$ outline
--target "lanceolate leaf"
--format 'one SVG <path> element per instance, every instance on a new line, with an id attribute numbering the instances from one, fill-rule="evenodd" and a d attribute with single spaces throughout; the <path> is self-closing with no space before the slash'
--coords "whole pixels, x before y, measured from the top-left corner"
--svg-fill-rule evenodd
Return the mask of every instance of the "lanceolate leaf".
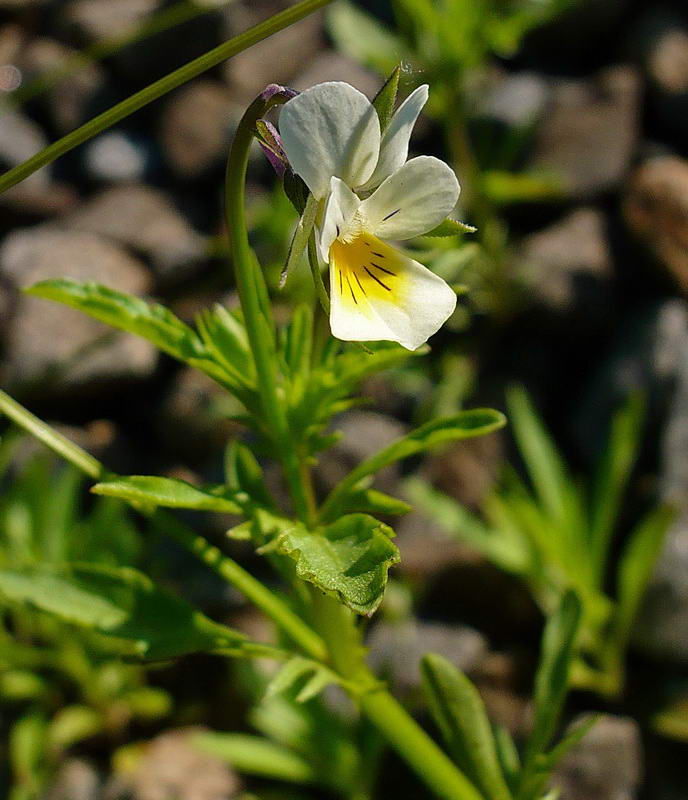
<path id="1" fill-rule="evenodd" d="M 298 576 L 312 583 L 326 593 L 337 598 L 355 612 L 366 615 L 372 615 L 382 600 L 389 567 L 399 561 L 399 551 L 390 539 L 392 532 L 390 528 L 369 515 L 363 514 L 351 514 L 343 517 L 333 524 L 314 532 L 306 530 L 303 526 L 296 526 L 281 533 L 277 540 L 278 550 L 294 559 Z"/>
<path id="2" fill-rule="evenodd" d="M 183 360 L 200 357 L 204 351 L 203 344 L 194 331 L 161 305 L 147 302 L 141 298 L 119 292 L 95 283 L 82 283 L 69 279 L 56 279 L 43 281 L 27 289 L 28 294 L 62 303 L 85 313 L 111 326 L 137 335 L 149 340 L 160 349 L 176 358 Z"/>
<path id="3" fill-rule="evenodd" d="M 478 228 L 450 218 L 447 218 L 435 228 L 423 235 L 430 237 L 446 237 L 460 235 L 468 233 L 475 233 Z"/>
<path id="4" fill-rule="evenodd" d="M 97 484 L 90 490 L 96 494 L 121 498 L 129 501 L 154 507 L 183 508 L 197 510 L 206 510 L 230 513 L 241 513 L 242 509 L 237 500 L 236 493 L 230 493 L 224 486 L 197 488 L 187 482 L 176 479 L 154 476 L 141 476 L 136 475 L 117 477 Z"/>
<path id="5" fill-rule="evenodd" d="M 373 514 L 402 515 L 408 513 L 412 507 L 404 501 L 371 488 L 354 488 L 350 493 L 341 496 L 336 504 L 328 508 L 327 515 L 320 520 L 325 523 L 334 521 L 344 514 L 357 512 Z"/>
<path id="6" fill-rule="evenodd" d="M 500 412 L 489 409 L 472 409 L 449 417 L 439 418 L 428 423 L 396 441 L 359 465 L 334 489 L 325 504 L 324 511 L 328 509 L 342 494 L 349 491 L 365 478 L 375 474 L 388 465 L 395 462 L 445 443 L 486 434 L 503 427 L 506 421 Z"/>
<path id="7" fill-rule="evenodd" d="M 0 571 L 0 598 L 8 602 L 30 605 L 68 622 L 77 624 L 117 640 L 125 654 L 152 660 L 162 660 L 193 652 L 234 649 L 238 655 L 244 647 L 252 645 L 245 636 L 209 619 L 181 599 L 163 590 L 142 573 L 130 568 L 75 564 L 52 570 L 41 568 Z"/>
<path id="8" fill-rule="evenodd" d="M 498 758 L 491 726 L 482 701 L 476 689 L 467 677 L 441 656 L 431 653 L 424 656 L 421 665 L 423 688 L 428 700 L 431 712 L 454 759 L 485 797 L 495 800 L 511 800 L 512 796 L 503 775 Z"/>
<path id="9" fill-rule="evenodd" d="M 379 118 L 381 132 L 384 132 L 390 121 L 393 115 L 399 84 L 399 80 L 401 72 L 401 66 L 397 65 L 392 72 L 373 100 L 372 102 Z"/>

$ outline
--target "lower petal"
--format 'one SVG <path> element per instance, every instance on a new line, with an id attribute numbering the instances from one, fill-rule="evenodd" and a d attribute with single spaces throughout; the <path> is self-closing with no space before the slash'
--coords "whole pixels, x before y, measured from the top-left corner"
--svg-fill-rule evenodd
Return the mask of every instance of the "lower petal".
<path id="1" fill-rule="evenodd" d="M 336 240 L 330 250 L 331 311 L 330 320 L 333 336 L 348 341 L 369 341 L 384 340 L 395 341 L 410 350 L 415 350 L 439 329 L 453 312 L 456 305 L 456 295 L 444 280 L 417 262 L 372 235 L 363 234 L 353 241 L 346 243 Z"/>

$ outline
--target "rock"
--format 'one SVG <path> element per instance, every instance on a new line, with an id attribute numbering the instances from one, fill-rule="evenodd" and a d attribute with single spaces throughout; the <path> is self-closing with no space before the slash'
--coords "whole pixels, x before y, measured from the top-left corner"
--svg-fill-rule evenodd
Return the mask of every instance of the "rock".
<path id="1" fill-rule="evenodd" d="M 70 229 L 96 234 L 126 245 L 147 258 L 158 276 L 179 278 L 187 277 L 205 256 L 204 238 L 196 232 L 162 192 L 142 184 L 128 184 L 107 189 L 89 200 L 61 221 L 62 225 Z"/>
<path id="2" fill-rule="evenodd" d="M 406 433 L 407 429 L 403 424 L 393 418 L 371 411 L 355 410 L 344 413 L 335 419 L 335 429 L 342 433 L 342 439 L 336 446 L 322 455 L 316 475 L 325 489 L 331 489 L 356 465 Z M 393 491 L 398 473 L 397 465 L 392 465 L 379 472 L 374 484 L 383 491 Z"/>
<path id="3" fill-rule="evenodd" d="M 640 79 L 636 70 L 629 66 L 615 66 L 604 70 L 588 81 L 562 80 L 553 83 L 549 102 L 536 135 L 534 151 L 528 168 L 549 172 L 560 177 L 565 190 L 574 198 L 589 197 L 613 189 L 625 175 L 636 145 L 639 126 Z"/>
<path id="4" fill-rule="evenodd" d="M 458 500 L 461 504 L 474 509 L 480 508 L 487 493 L 493 488 L 502 468 L 504 449 L 502 436 L 498 433 L 483 436 L 455 443 L 439 454 L 429 458 L 426 467 L 427 477 L 437 488 Z"/>
<path id="5" fill-rule="evenodd" d="M 442 655 L 464 672 L 469 673 L 475 671 L 487 653 L 487 642 L 479 632 L 467 626 L 442 624 L 437 622 L 407 621 L 400 623 L 380 623 L 374 627 L 367 641 L 370 651 L 369 660 L 376 672 L 388 675 L 393 685 L 403 691 L 417 690 L 420 685 L 419 663 L 424 653 L 433 652 Z"/>
<path id="6" fill-rule="evenodd" d="M 642 241 L 655 257 L 668 271 L 682 292 L 688 292 L 688 161 L 674 156 L 662 156 L 649 160 L 634 171 L 626 191 L 623 203 L 624 217 L 632 233 Z"/>
<path id="7" fill-rule="evenodd" d="M 92 765 L 82 759 L 70 758 L 60 767 L 46 792 L 41 796 L 41 800 L 100 800 L 100 777 Z"/>
<path id="8" fill-rule="evenodd" d="M 90 39 L 103 39 L 125 35 L 138 27 L 143 20 L 160 6 L 160 0 L 118 0 L 116 4 L 106 0 L 72 0 L 63 11 L 65 21 L 72 24 L 84 35 Z"/>
<path id="9" fill-rule="evenodd" d="M 445 568 L 468 561 L 477 559 L 475 553 L 458 540 L 447 535 L 435 521 L 416 511 L 412 511 L 393 523 L 397 537 L 395 541 L 401 553 L 401 562 L 396 569 L 402 574 L 418 579 L 425 579 L 435 575 Z"/>
<path id="10" fill-rule="evenodd" d="M 132 800 L 176 800 L 180 798 L 187 800 L 229 800 L 237 795 L 241 784 L 235 773 L 219 758 L 207 754 L 193 746 L 193 737 L 201 729 L 180 729 L 159 735 L 149 743 L 139 765 L 131 780 Z"/>
<path id="11" fill-rule="evenodd" d="M 244 107 L 234 101 L 230 91 L 218 82 L 206 79 L 194 82 L 175 93 L 164 109 L 161 121 L 161 144 L 170 167 L 180 176 L 186 178 L 198 177 L 213 167 L 220 168 L 226 160 L 230 143 Z"/>
<path id="12" fill-rule="evenodd" d="M 523 126 L 531 124 L 540 117 L 549 96 L 549 83 L 540 75 L 530 71 L 512 73 L 500 72 L 487 90 L 478 101 L 478 114 L 510 126 Z"/>
<path id="13" fill-rule="evenodd" d="M 561 800 L 634 800 L 638 797 L 642 775 L 642 750 L 640 730 L 637 723 L 632 718 L 607 715 L 602 715 L 577 746 L 573 748 L 556 769 L 551 784 L 561 790 Z"/>
<path id="14" fill-rule="evenodd" d="M 528 286 L 528 295 L 539 305 L 558 313 L 578 311 L 588 323 L 591 316 L 598 318 L 608 315 L 610 298 L 610 284 L 612 277 L 612 259 L 606 232 L 606 222 L 603 214 L 592 208 L 579 208 L 552 226 L 526 237 L 522 242 L 514 258 L 516 273 Z"/>
<path id="15" fill-rule="evenodd" d="M 225 62 L 224 75 L 232 91 L 232 96 L 239 104 L 244 106 L 251 102 L 270 83 L 290 85 L 300 64 L 308 63 L 313 60 L 323 44 L 323 12 L 310 15 L 296 24 L 262 41 Z M 235 22 L 232 26 L 233 34 L 270 15 L 253 8 L 249 15 L 253 19 L 242 19 L 240 26 Z M 239 16 L 243 18 L 246 14 L 239 15 L 232 9 L 232 18 Z M 293 57 L 298 53 L 298 58 Z"/>
<path id="16" fill-rule="evenodd" d="M 332 50 L 325 50 L 312 59 L 303 71 L 299 72 L 294 78 L 291 85 L 298 90 L 304 90 L 317 83 L 334 80 L 347 82 L 372 99 L 377 93 L 381 86 L 381 80 L 375 73 L 363 67 L 359 63 L 348 57 Z"/>
<path id="17" fill-rule="evenodd" d="M 143 144 L 121 131 L 114 130 L 104 133 L 94 139 L 85 146 L 84 153 L 84 161 L 88 176 L 97 181 L 101 181 L 118 183 L 123 182 L 135 182 L 143 179 L 150 160 L 149 153 Z"/>
<path id="18" fill-rule="evenodd" d="M 0 204 L 7 208 L 32 214 L 45 215 L 58 213 L 73 205 L 76 199 L 75 193 L 67 187 L 52 181 L 50 167 L 45 167 L 26 178 L 19 184 L 0 194 Z M 18 112 L 0 106 L 0 168 L 4 169 L 14 167 L 32 156 L 49 143 L 40 126 Z"/>
<path id="19" fill-rule="evenodd" d="M 128 379 L 141 379 L 151 376 L 157 361 L 156 350 L 145 340 L 115 332 L 110 328 L 70 308 L 41 299 L 21 295 L 18 301 L 8 338 L 5 379 L 12 385 L 26 386 L 40 382 L 43 390 L 81 390 Z M 69 277 L 79 280 L 100 282 L 120 291 L 139 294 L 149 287 L 149 279 L 142 265 L 117 245 L 93 234 L 59 230 L 49 225 L 18 230 L 7 237 L 0 250 L 0 276 L 18 289 L 48 278 Z"/>

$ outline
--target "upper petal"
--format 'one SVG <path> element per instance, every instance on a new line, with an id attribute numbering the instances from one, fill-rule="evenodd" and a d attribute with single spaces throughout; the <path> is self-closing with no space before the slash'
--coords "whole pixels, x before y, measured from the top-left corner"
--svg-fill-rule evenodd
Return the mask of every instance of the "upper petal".
<path id="1" fill-rule="evenodd" d="M 286 103 L 280 113 L 279 126 L 283 146 L 293 170 L 301 176 L 314 196 L 320 199 L 327 193 L 331 176 L 337 176 L 350 186 L 360 186 L 370 178 L 378 159 L 380 144 L 380 126 L 374 107 L 362 93 L 344 82 L 327 82 L 312 87 Z"/>
<path id="2" fill-rule="evenodd" d="M 371 196 L 361 203 L 361 211 L 367 221 L 367 227 L 370 232 L 384 239 L 407 239 L 430 231 L 446 218 L 453 209 L 458 199 L 460 188 L 454 172 L 448 165 L 436 158 L 428 156 L 422 156 L 410 160 L 382 183 Z"/>
<path id="3" fill-rule="evenodd" d="M 354 215 L 360 205 L 360 200 L 342 180 L 336 177 L 332 177 L 330 183 L 330 192 L 326 202 L 319 238 L 320 257 L 325 263 L 329 263 L 329 251 L 332 243 Z"/>
<path id="4" fill-rule="evenodd" d="M 372 189 L 380 185 L 383 181 L 404 164 L 408 156 L 409 141 L 415 123 L 428 98 L 428 84 L 423 84 L 410 94 L 397 110 L 393 116 L 381 139 L 379 159 L 372 175 L 362 188 L 366 190 Z"/>

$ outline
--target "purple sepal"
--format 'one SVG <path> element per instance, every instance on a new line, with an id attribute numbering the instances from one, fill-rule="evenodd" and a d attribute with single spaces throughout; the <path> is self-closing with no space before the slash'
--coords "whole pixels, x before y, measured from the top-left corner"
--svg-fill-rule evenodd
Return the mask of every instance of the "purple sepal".
<path id="1" fill-rule="evenodd" d="M 283 178 L 286 169 L 289 165 L 288 159 L 282 145 L 282 141 L 279 133 L 274 125 L 266 120 L 262 119 L 257 121 L 256 125 L 259 136 L 259 143 L 264 153 L 280 178 Z"/>
<path id="2" fill-rule="evenodd" d="M 259 97 L 265 101 L 269 100 L 275 96 L 275 95 L 282 94 L 285 98 L 290 99 L 300 93 L 296 90 L 273 83 L 268 85 L 261 93 Z"/>

